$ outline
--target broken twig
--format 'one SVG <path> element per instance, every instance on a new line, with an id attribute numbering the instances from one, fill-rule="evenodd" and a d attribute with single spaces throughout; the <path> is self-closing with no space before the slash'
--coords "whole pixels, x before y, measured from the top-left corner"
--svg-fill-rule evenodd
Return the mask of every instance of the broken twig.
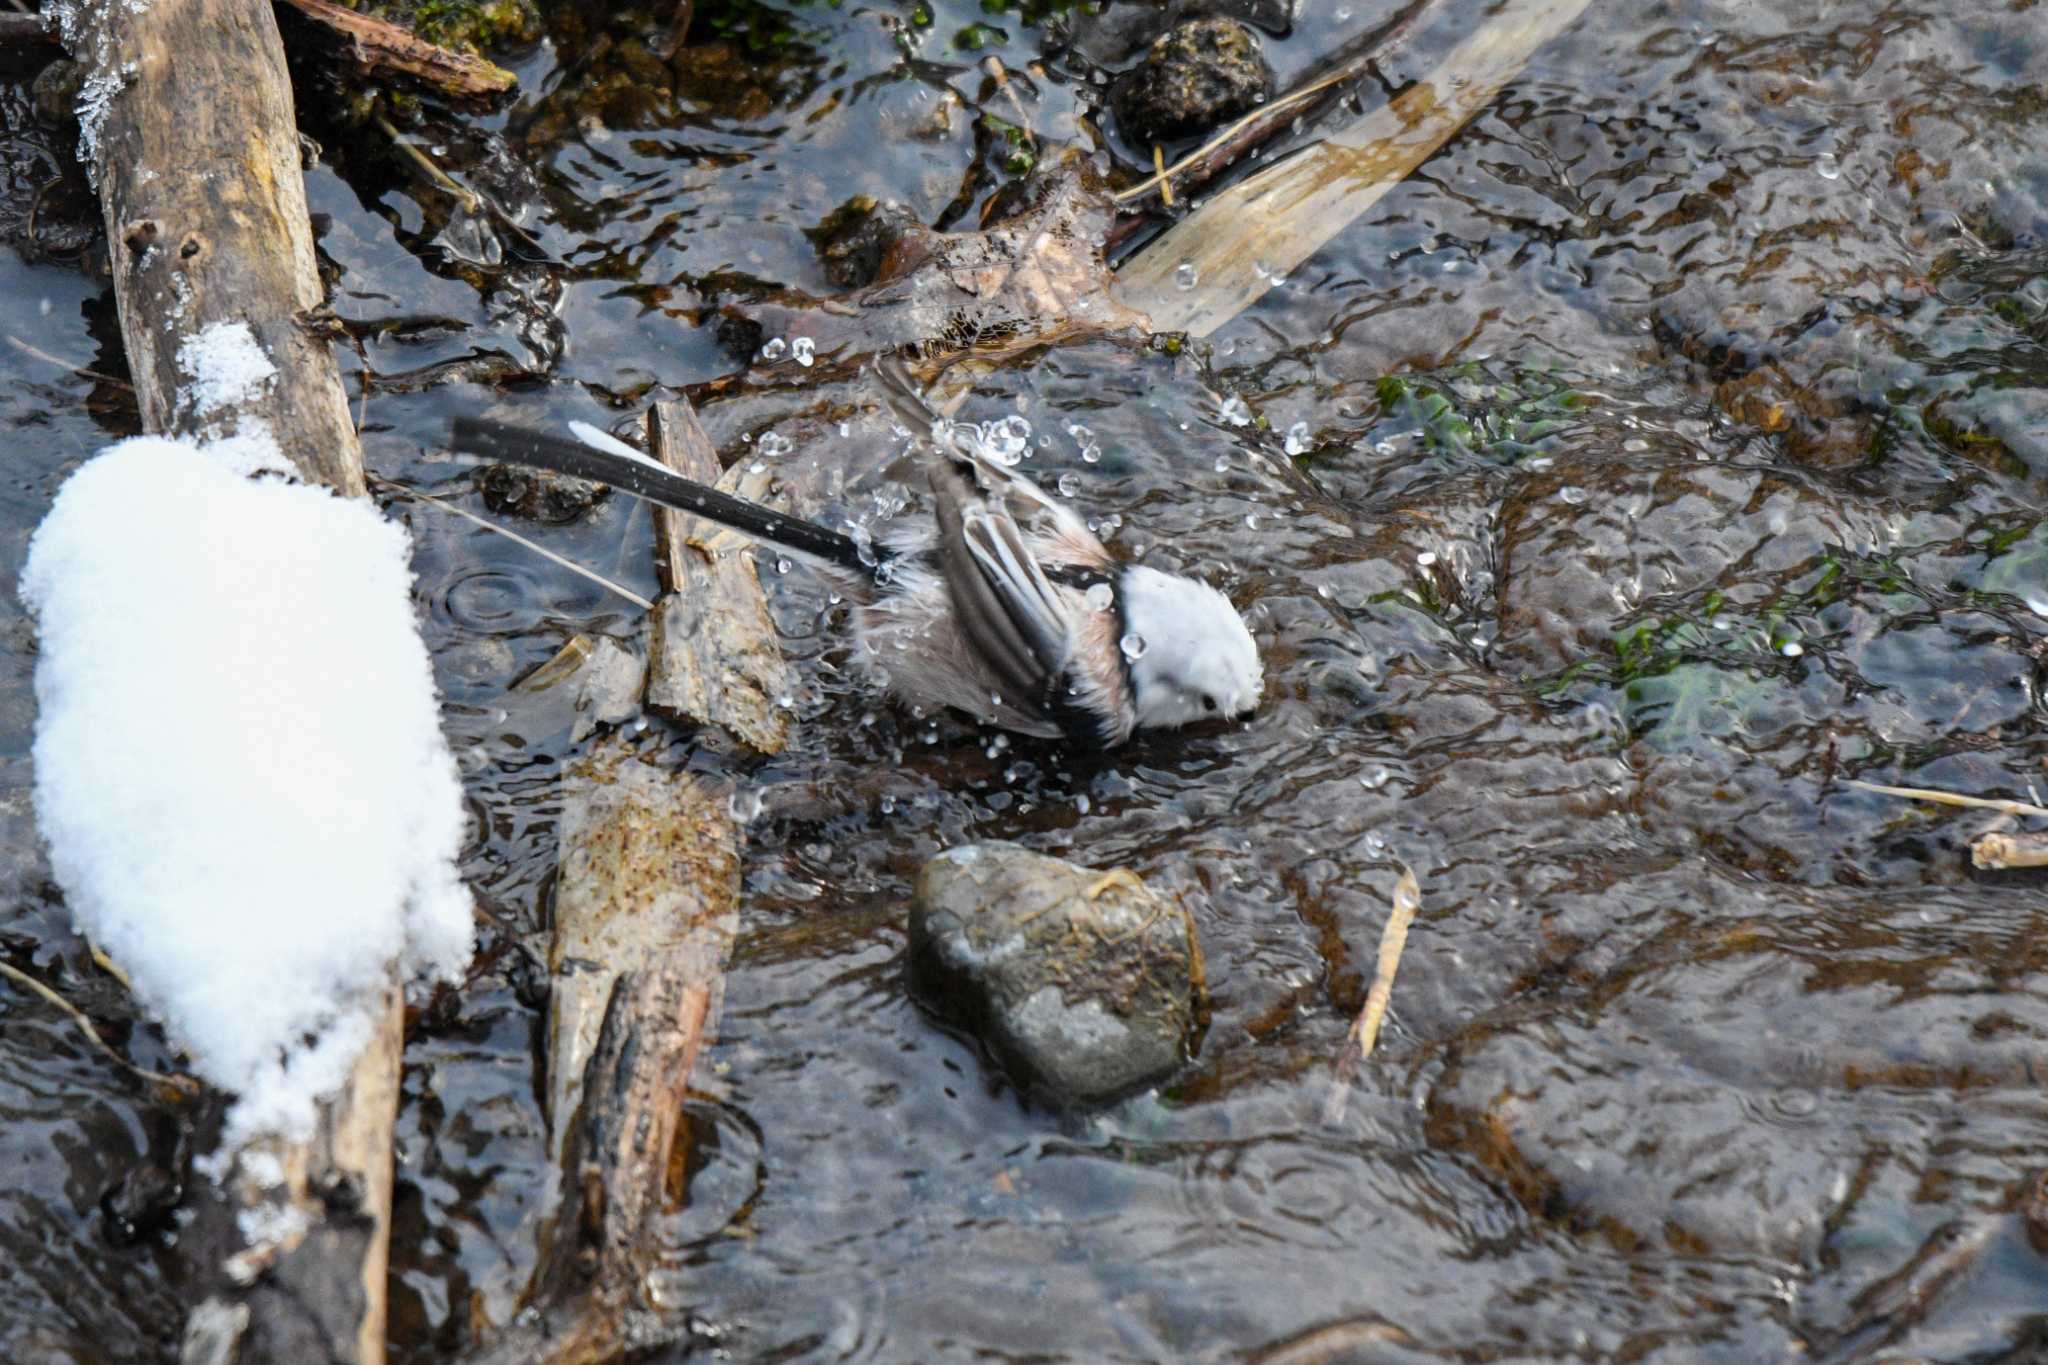
<path id="1" fill-rule="evenodd" d="M 67 1016 L 91 1044 L 126 1071 L 162 1089 L 169 1097 L 181 1100 L 194 1098 L 201 1093 L 201 1085 L 193 1078 L 150 1071 L 132 1062 L 105 1040 L 87 1015 L 52 988 L 33 976 L 4 962 L 0 962 L 0 975 L 24 987 Z"/>
<path id="2" fill-rule="evenodd" d="M 1422 14 L 1432 7 L 1436 0 L 1420 0 L 1323 75 L 1260 106 L 1221 129 L 1200 147 L 1176 161 L 1172 167 L 1161 167 L 1155 146 L 1155 175 L 1114 195 L 1120 205 L 1140 200 L 1157 188 L 1164 203 L 1171 207 L 1175 180 L 1185 198 L 1303 117 L 1310 117 L 1318 110 L 1301 106 L 1321 103 L 1318 96 L 1336 97 L 1335 88 L 1367 75 L 1371 66 L 1388 58 L 1411 33 Z"/>
<path id="3" fill-rule="evenodd" d="M 421 499 L 504 537 L 546 559 L 613 592 L 644 610 L 652 610 L 653 603 L 613 581 L 506 528 L 450 502 L 418 489 L 405 486 L 376 475 L 367 475 L 369 483 L 397 496 Z"/>
<path id="4" fill-rule="evenodd" d="M 479 57 L 438 46 L 395 24 L 363 14 L 326 0 L 283 0 L 288 5 L 314 23 L 348 40 L 351 56 L 365 70 L 398 73 L 420 81 L 447 95 L 481 99 L 509 91 L 517 85 L 514 74 Z"/>
<path id="5" fill-rule="evenodd" d="M 1982 870 L 2007 870 L 2048 866 L 2048 834 L 2017 834 L 1994 832 L 1980 835 L 1971 843 L 1972 864 Z"/>
<path id="6" fill-rule="evenodd" d="M 1540 47 L 1577 19 L 1589 0 L 1505 0 L 1483 29 L 1460 44 L 1430 76 L 1325 140 L 1224 190 L 1146 246 L 1119 271 L 1115 294 L 1121 303 L 1149 316 L 1154 331 L 1208 336 L 1240 313 L 1404 180 L 1492 100 Z M 1185 268 L 1194 271 L 1197 288 L 1180 288 Z"/>
<path id="7" fill-rule="evenodd" d="M 1392 986 L 1405 945 L 1408 930 L 1420 904 L 1420 886 L 1412 870 L 1402 863 L 1387 922 L 1381 935 L 1375 976 L 1365 1003 L 1347 1035 L 1345 1045 L 1338 1059 L 1335 1078 L 1322 1115 L 1325 1123 L 1333 1124 L 1342 1119 L 1350 1083 L 1357 1067 L 1373 1049 L 1391 997 Z"/>
<path id="8" fill-rule="evenodd" d="M 1883 785 L 1855 779 L 1842 779 L 1841 785 L 1900 798 L 1955 806 L 1996 810 L 2009 814 L 2048 817 L 2048 808 L 2007 799 L 1976 797 L 1933 789 Z"/>

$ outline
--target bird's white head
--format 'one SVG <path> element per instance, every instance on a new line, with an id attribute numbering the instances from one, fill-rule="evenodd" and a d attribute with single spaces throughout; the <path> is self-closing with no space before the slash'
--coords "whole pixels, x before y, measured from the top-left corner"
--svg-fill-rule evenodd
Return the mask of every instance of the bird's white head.
<path id="1" fill-rule="evenodd" d="M 1200 720 L 1232 717 L 1251 712 L 1260 698 L 1264 676 L 1255 643 L 1239 614 L 1222 594 L 1205 583 L 1140 566 L 1126 567 L 1120 581 L 1120 595 L 1129 637 L 1125 657 L 1130 657 L 1137 728 L 1172 728 Z"/>

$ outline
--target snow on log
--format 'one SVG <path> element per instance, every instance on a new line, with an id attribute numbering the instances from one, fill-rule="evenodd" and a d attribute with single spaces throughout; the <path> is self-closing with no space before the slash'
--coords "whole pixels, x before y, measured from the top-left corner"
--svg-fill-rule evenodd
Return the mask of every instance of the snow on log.
<path id="1" fill-rule="evenodd" d="M 36 814 L 77 925 L 120 964 L 204 1080 L 237 1097 L 226 1132 L 236 1146 L 262 1133 L 303 1140 L 313 1132 L 316 1100 L 339 1090 L 369 1037 L 394 962 L 411 974 L 454 980 L 470 958 L 471 902 L 454 868 L 468 827 L 456 767 L 442 737 L 429 659 L 413 624 L 408 536 L 369 506 L 283 479 L 254 480 L 207 448 L 159 437 L 134 437 L 88 462 L 64 486 L 34 539 L 21 584 L 39 625 Z"/>
<path id="2" fill-rule="evenodd" d="M 209 444 L 209 456 L 237 471 L 288 466 L 307 482 L 356 498 L 365 492 L 361 456 L 333 355 L 304 194 L 293 100 L 270 0 L 51 0 L 45 15 L 86 73 L 79 101 L 81 155 L 100 193 L 126 356 L 146 430 Z M 429 928 L 455 899 L 416 863 L 350 905 L 349 914 L 410 931 L 344 963 L 296 956 L 286 978 L 233 957 L 242 972 L 218 977 L 267 1028 L 289 1013 L 273 998 L 318 977 L 343 1001 L 301 1055 L 214 1052 L 198 1063 L 224 1084 L 247 1085 L 231 1123 L 239 1136 L 271 1124 L 298 1133 L 305 1098 L 341 1078 L 340 1091 L 315 1104 L 309 1134 L 225 1142 L 196 1165 L 220 1182 L 192 1182 L 176 1267 L 190 1305 L 181 1351 L 187 1361 L 377 1362 L 383 1360 L 392 1158 L 403 1022 L 396 960 L 444 970 L 454 962 L 452 918 L 443 938 Z M 141 707 L 159 690 L 197 702 L 204 690 L 185 670 L 207 670 L 224 686 L 298 688 L 302 708 L 288 716 L 259 704 L 236 752 L 305 744 L 332 757 L 332 740 L 292 731 L 351 713 L 366 661 L 329 662 L 325 675 L 267 665 L 226 638 L 253 625 L 238 601 L 201 616 L 208 634 L 102 685 Z M 271 870 L 268 933 L 333 909 L 323 869 L 385 857 L 355 845 L 358 823 L 382 824 L 358 787 L 333 787 L 325 814 L 300 833 L 295 849 L 324 836 L 327 856 L 295 880 Z M 140 629 L 128 604 L 178 595 L 162 564 L 124 566 L 141 577 L 118 582 L 114 564 L 62 552 L 72 533 L 58 529 L 45 550 L 45 648 L 72 629 L 60 578 L 100 571 L 101 607 Z M 205 518 L 185 502 L 184 536 L 216 543 L 248 579 L 291 575 L 271 556 L 290 549 L 239 518 L 259 505 L 222 495 Z M 222 797 L 214 821 L 259 827 L 265 803 L 317 795 L 330 776 L 308 764 Z M 214 1001 L 177 974 L 187 963 L 166 960 L 149 968 L 151 1003 L 195 1012 L 170 1024 L 203 1052 Z M 357 612 L 324 594 L 361 587 L 308 577 L 293 610 L 310 623 Z M 76 904 L 100 902 L 110 925 L 133 917 L 106 874 L 69 888 Z M 48 818 L 61 824 L 75 792 L 57 746 L 37 780 L 53 784 Z M 404 778 L 426 791 L 443 790 L 439 761 L 423 758 Z M 143 457 L 193 463 L 160 447 L 122 450 L 114 468 L 142 468 Z M 131 764 L 129 781 L 176 784 L 181 772 L 150 770 Z M 247 839 L 220 852 L 274 868 Z M 201 646 L 223 648 L 239 669 L 209 669 Z M 190 800 L 192 790 L 153 787 L 164 806 Z M 418 700 L 395 729 L 419 740 Z M 404 559 L 394 542 L 366 529 L 358 537 Z M 197 741 L 177 756 L 196 762 L 218 755 Z M 404 598 L 386 571 L 383 612 Z M 113 543 L 136 532 L 116 522 L 99 529 Z M 327 492 L 300 487 L 295 499 L 331 501 Z M 242 863 L 204 869 L 226 883 Z M 345 561 L 332 567 L 351 576 L 377 572 Z M 410 897 L 394 912 L 393 887 L 403 881 Z M 364 965 L 384 953 L 381 983 Z M 397 765 L 394 749 L 362 762 Z M 372 804 L 408 799 L 394 788 Z M 314 517 L 292 502 L 291 520 Z"/>

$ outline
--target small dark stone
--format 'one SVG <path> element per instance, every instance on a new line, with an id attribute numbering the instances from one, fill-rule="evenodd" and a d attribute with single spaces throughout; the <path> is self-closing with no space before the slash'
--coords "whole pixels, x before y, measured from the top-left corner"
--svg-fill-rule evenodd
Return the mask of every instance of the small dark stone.
<path id="1" fill-rule="evenodd" d="M 734 312 L 720 311 L 713 321 L 715 339 L 729 355 L 743 364 L 751 364 L 757 358 L 765 340 L 764 328 L 757 322 Z"/>
<path id="2" fill-rule="evenodd" d="M 119 1245 L 130 1246 L 167 1228 L 182 1195 L 181 1183 L 169 1170 L 152 1163 L 143 1163 L 130 1168 L 122 1178 L 102 1196 L 101 1206 L 108 1238 Z"/>
<path id="3" fill-rule="evenodd" d="M 561 524 L 577 520 L 610 493 L 608 486 L 597 482 L 511 464 L 497 464 L 484 467 L 475 475 L 475 484 L 490 509 L 505 515 L 514 515 L 548 524 Z"/>
<path id="4" fill-rule="evenodd" d="M 1246 112 L 1272 93 L 1273 75 L 1264 58 L 1258 36 L 1241 23 L 1223 17 L 1184 21 L 1157 39 L 1116 87 L 1111 97 L 1120 132 L 1127 142 L 1140 149 L 1204 133 Z"/>
<path id="5" fill-rule="evenodd" d="M 874 281 L 887 254 L 906 233 L 922 226 L 906 205 L 893 201 L 879 202 L 863 194 L 847 201 L 807 234 L 817 250 L 828 280 L 844 289 L 862 288 Z"/>
<path id="6" fill-rule="evenodd" d="M 931 1006 L 981 1037 L 1032 1095 L 1061 1107 L 1100 1103 L 1166 1080 L 1188 1057 L 1203 991 L 1201 959 L 1191 919 L 1177 901 L 1160 897 L 1126 874 L 1107 879 L 1095 871 L 1004 843 L 978 843 L 950 850 L 928 861 L 919 878 L 910 920 L 913 980 Z"/>
<path id="7" fill-rule="evenodd" d="M 35 77 L 31 85 L 31 95 L 37 115 L 45 124 L 53 128 L 75 128 L 77 124 L 76 108 L 85 79 L 85 69 L 79 62 L 61 58 L 50 63 Z"/>

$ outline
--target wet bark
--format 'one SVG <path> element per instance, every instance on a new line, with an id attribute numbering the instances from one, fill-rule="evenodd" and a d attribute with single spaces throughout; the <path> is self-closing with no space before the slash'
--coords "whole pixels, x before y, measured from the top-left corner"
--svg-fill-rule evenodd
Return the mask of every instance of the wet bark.
<path id="1" fill-rule="evenodd" d="M 406 76 L 455 98 L 483 99 L 512 90 L 517 83 L 514 74 L 479 57 L 444 48 L 422 39 L 404 28 L 324 0 L 282 0 L 307 19 L 347 41 L 351 61 L 368 73 Z"/>
<path id="2" fill-rule="evenodd" d="M 361 457 L 338 372 L 321 327 L 322 299 L 300 169 L 294 107 L 269 0 L 189 0 L 154 6 L 92 0 L 53 9 L 55 27 L 88 76 L 81 150 L 98 189 L 109 235 L 117 308 L 144 427 L 152 432 L 203 437 L 266 429 L 303 477 L 354 497 L 364 493 Z M 195 1181 L 194 1219 L 179 1236 L 179 1271 L 191 1309 L 181 1351 L 188 1361 L 376 1362 L 383 1360 L 392 1137 L 397 1102 L 403 1007 L 395 981 L 388 987 L 378 1026 L 342 1094 L 321 1106 L 315 1134 L 302 1144 L 265 1140 L 206 1158 L 222 1178 Z M 231 404 L 210 407 L 194 399 L 179 353 L 188 341 L 217 323 L 245 323 L 276 369 L 275 376 Z"/>
<path id="3" fill-rule="evenodd" d="M 540 1263 L 520 1316 L 479 1358 L 496 1362 L 596 1362 L 676 1336 L 676 1317 L 649 1300 L 649 1284 L 664 1267 L 663 1220 L 681 1204 L 686 1134 L 683 1105 L 697 1054 L 717 1023 L 726 961 L 737 930 L 742 831 L 727 793 L 695 775 L 643 764 L 623 735 L 613 735 L 572 774 L 564 807 L 553 923 L 547 1095 L 558 1173 L 559 1202 L 543 1230 Z M 672 694 L 700 699 L 673 708 L 702 724 L 724 727 L 757 749 L 787 743 L 787 723 L 762 678 L 786 670 L 751 559 L 728 553 L 712 529 L 675 513 L 657 514 L 657 558 L 666 593 L 652 615 L 657 641 L 666 620 L 692 623 L 653 650 L 656 676 L 666 667 Z M 687 404 L 662 404 L 650 416 L 650 447 L 670 466 L 700 481 L 718 478 L 715 453 Z"/>
<path id="4" fill-rule="evenodd" d="M 670 718 L 722 727 L 760 754 L 778 753 L 788 744 L 790 712 L 777 704 L 793 687 L 758 580 L 752 540 L 669 508 L 654 510 L 657 567 L 664 591 L 653 612 L 647 701 L 650 708 Z M 761 497 L 765 478 L 749 481 L 743 464 L 722 475 L 714 447 L 687 401 L 659 404 L 649 416 L 650 451 L 655 458 L 688 478 L 745 496 Z"/>
<path id="5" fill-rule="evenodd" d="M 302 475 L 353 497 L 365 492 L 359 452 L 338 369 L 329 355 L 322 294 L 304 193 L 293 100 L 273 12 L 266 0 L 182 0 L 176 4 L 137 6 L 114 0 L 91 0 L 58 11 L 60 33 L 87 73 L 80 146 L 103 205 L 123 339 L 146 430 L 197 436 L 261 420 Z M 206 412 L 181 394 L 180 349 L 207 327 L 220 322 L 245 322 L 279 372 L 264 393 L 228 414 Z"/>

